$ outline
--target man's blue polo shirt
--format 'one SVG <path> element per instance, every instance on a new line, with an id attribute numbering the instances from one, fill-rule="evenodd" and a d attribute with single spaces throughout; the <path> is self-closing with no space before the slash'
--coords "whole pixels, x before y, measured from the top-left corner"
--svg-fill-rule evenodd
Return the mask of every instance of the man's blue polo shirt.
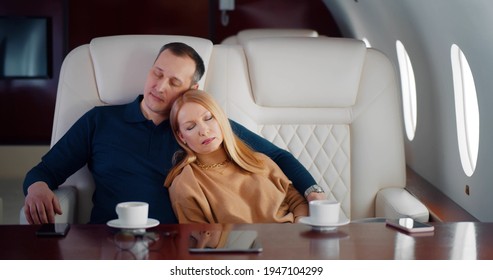
<path id="1" fill-rule="evenodd" d="M 172 165 L 172 155 L 180 148 L 173 135 L 169 121 L 156 125 L 144 117 L 140 109 L 141 95 L 134 102 L 122 105 L 95 107 L 80 118 L 50 150 L 43 158 L 41 162 L 27 173 L 24 183 L 24 193 L 27 194 L 27 189 L 33 182 L 45 181 L 51 189 L 55 189 L 71 175 L 86 164 L 93 175 L 96 187 L 93 196 L 93 206 L 90 223 L 103 223 L 116 218 L 115 207 L 117 203 L 124 201 L 145 201 L 149 203 L 149 217 L 156 219 L 163 223 L 176 223 L 177 221 L 171 206 L 167 189 L 163 185 L 168 172 Z M 232 121 L 233 131 L 253 148 L 270 156 L 290 178 L 301 193 L 315 182 L 311 176 L 292 155 L 276 146 L 240 125 Z"/>

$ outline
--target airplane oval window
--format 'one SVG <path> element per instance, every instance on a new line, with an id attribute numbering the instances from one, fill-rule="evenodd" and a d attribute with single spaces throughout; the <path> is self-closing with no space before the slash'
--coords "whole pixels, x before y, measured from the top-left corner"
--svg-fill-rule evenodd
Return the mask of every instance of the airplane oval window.
<path id="1" fill-rule="evenodd" d="M 396 48 L 401 80 L 402 95 L 403 109 L 405 128 L 407 138 L 411 141 L 414 139 L 416 127 L 417 117 L 416 86 L 415 83 L 415 78 L 413 68 L 408 54 L 404 46 L 398 39 L 396 42 Z"/>
<path id="2" fill-rule="evenodd" d="M 479 111 L 476 90 L 474 80 L 471 69 L 464 54 L 456 44 L 451 45 L 451 59 L 453 75 L 455 108 L 458 141 L 460 157 L 463 169 L 467 176 L 472 176 L 476 167 L 479 145 Z"/>

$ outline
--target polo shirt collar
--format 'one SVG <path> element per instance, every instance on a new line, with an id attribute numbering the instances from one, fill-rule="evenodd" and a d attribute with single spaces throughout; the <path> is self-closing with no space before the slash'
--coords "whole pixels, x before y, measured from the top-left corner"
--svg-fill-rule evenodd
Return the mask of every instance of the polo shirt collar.
<path id="1" fill-rule="evenodd" d="M 135 123 L 148 121 L 143 114 L 140 107 L 140 104 L 143 99 L 143 95 L 139 95 L 133 102 L 127 104 L 125 110 L 125 120 L 128 122 L 135 122 Z"/>

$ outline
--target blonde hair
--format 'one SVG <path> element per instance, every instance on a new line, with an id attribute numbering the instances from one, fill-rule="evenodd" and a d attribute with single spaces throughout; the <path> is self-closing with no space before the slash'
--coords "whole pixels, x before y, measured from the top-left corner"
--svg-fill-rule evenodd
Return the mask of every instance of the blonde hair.
<path id="1" fill-rule="evenodd" d="M 189 103 L 196 103 L 202 106 L 211 113 L 218 123 L 223 135 L 223 141 L 222 145 L 230 159 L 245 171 L 253 173 L 262 172 L 264 166 L 262 161 L 256 156 L 254 151 L 245 143 L 235 135 L 231 127 L 229 120 L 224 112 L 211 96 L 204 91 L 196 89 L 190 89 L 176 99 L 172 107 L 170 114 L 170 122 L 173 133 L 179 144 L 184 150 L 179 158 L 174 158 L 178 161 L 171 169 L 166 178 L 164 185 L 168 188 L 176 176 L 181 173 L 182 169 L 189 164 L 197 160 L 196 153 L 180 141 L 178 136 L 179 126 L 177 116 L 184 104 Z"/>

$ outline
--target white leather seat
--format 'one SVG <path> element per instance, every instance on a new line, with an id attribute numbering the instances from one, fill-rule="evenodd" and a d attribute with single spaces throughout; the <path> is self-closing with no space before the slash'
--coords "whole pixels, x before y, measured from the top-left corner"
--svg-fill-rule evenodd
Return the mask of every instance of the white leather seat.
<path id="1" fill-rule="evenodd" d="M 64 60 L 61 70 L 58 87 L 51 143 L 51 147 L 58 141 L 79 117 L 93 107 L 102 105 L 121 104 L 133 101 L 137 95 L 142 94 L 147 74 L 155 59 L 159 50 L 164 44 L 176 41 L 183 42 L 191 46 L 201 55 L 207 68 L 213 45 L 210 40 L 194 37 L 158 35 L 124 35 L 95 38 L 89 44 L 83 45 L 71 51 Z M 81 223 L 88 223 L 92 206 L 92 194 L 95 186 L 90 173 L 86 166 L 69 178 L 56 192 L 61 202 L 64 215 L 55 217 L 57 222 Z M 23 224 L 27 222 L 21 208 L 20 223 Z M 203 77 L 201 84 L 205 83 Z"/>
<path id="2" fill-rule="evenodd" d="M 331 197 L 340 201 L 343 212 L 353 220 L 380 217 L 391 218 L 409 216 L 421 221 L 428 221 L 429 213 L 424 205 L 404 189 L 406 181 L 404 146 L 402 122 L 394 69 L 387 57 L 377 50 L 366 48 L 363 42 L 351 39 L 319 37 L 315 38 L 268 37 L 251 39 L 239 45 L 215 45 L 205 89 L 216 97 L 228 116 L 291 152 L 306 166 L 319 184 L 327 189 Z"/>
<path id="3" fill-rule="evenodd" d="M 227 45 L 233 45 L 237 44 L 241 45 L 250 40 L 254 38 L 259 38 L 270 37 L 268 38 L 277 37 L 319 37 L 317 30 L 307 29 L 300 29 L 278 28 L 259 28 L 257 29 L 248 29 L 240 31 L 236 35 L 230 36 L 224 39 L 220 44 Z"/>

